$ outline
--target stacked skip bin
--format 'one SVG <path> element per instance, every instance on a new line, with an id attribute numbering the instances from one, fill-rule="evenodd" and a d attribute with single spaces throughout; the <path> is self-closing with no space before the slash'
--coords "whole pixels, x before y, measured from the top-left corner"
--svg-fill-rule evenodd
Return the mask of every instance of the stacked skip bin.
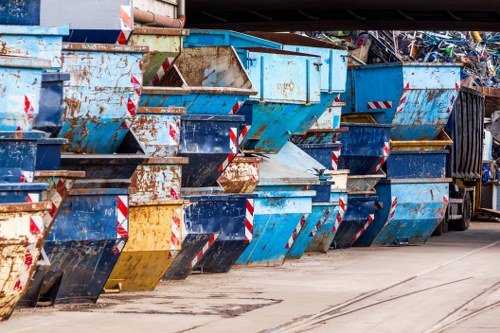
<path id="1" fill-rule="evenodd" d="M 185 46 L 196 47 L 206 45 L 234 46 L 257 92 L 244 104 L 235 106 L 234 113 L 246 116 L 245 136 L 241 141 L 244 153 L 266 153 L 260 168 L 260 180 L 255 191 L 253 239 L 236 263 L 240 265 L 278 265 L 283 263 L 296 237 L 312 210 L 312 201 L 317 195 L 310 187 L 320 185 L 319 174 L 306 172 L 290 158 L 282 160 L 277 156 L 293 134 L 303 134 L 311 128 L 344 88 L 338 91 L 331 85 L 332 81 L 328 79 L 328 70 L 334 75 L 338 67 L 342 67 L 342 60 L 329 64 L 332 59 L 341 59 L 345 52 L 326 47 L 324 43 L 305 38 L 298 43 L 293 40 L 294 35 L 287 41 L 278 41 L 267 39 L 268 36 L 256 36 L 228 31 L 209 30 L 191 30 L 190 36 L 186 37 Z M 321 47 L 335 55 L 323 58 L 320 53 Z M 297 52 L 301 45 L 305 48 L 302 52 Z M 338 76 L 342 83 L 342 75 Z"/>
<path id="2" fill-rule="evenodd" d="M 380 124 L 390 125 L 391 153 L 384 167 L 388 178 L 380 182 L 376 188 L 380 208 L 373 222 L 355 244 L 360 246 L 379 245 L 420 244 L 426 241 L 443 218 L 448 205 L 450 179 L 446 178 L 447 146 L 453 143 L 443 130 L 446 125 L 460 88 L 460 67 L 454 64 L 434 64 L 400 63 L 387 65 L 371 65 L 350 69 L 347 99 L 349 118 L 369 115 Z"/>
<path id="3" fill-rule="evenodd" d="M 181 118 L 186 112 L 185 107 L 167 106 L 138 107 L 131 129 L 149 157 L 138 166 L 131 179 L 129 217 L 128 240 L 105 286 L 105 292 L 148 290 L 153 290 L 164 275 L 181 249 L 183 216 L 183 205 L 187 202 L 180 199 L 181 191 L 182 168 L 187 162 L 188 158 L 178 156 L 181 133 Z M 162 64 L 167 63 L 182 51 L 182 36 L 188 32 L 182 29 L 172 29 L 136 27 L 129 41 L 129 45 L 149 47 L 149 52 L 145 54 L 142 70 L 145 86 L 151 84 L 159 70 L 164 70 Z M 148 98 L 147 93 L 140 98 Z"/>
<path id="4" fill-rule="evenodd" d="M 179 136 L 179 146 L 176 155 L 189 161 L 183 167 L 181 180 L 182 190 L 176 193 L 183 199 L 189 201 L 184 207 L 184 220 L 180 250 L 169 266 L 164 279 L 185 279 L 193 269 L 204 272 L 227 272 L 249 243 L 252 237 L 251 227 L 254 195 L 250 193 L 258 179 L 258 165 L 259 159 L 240 156 L 240 139 L 245 117 L 233 114 L 233 109 L 246 101 L 250 95 L 255 94 L 253 86 L 233 47 L 211 47 L 184 48 L 176 58 L 161 62 L 160 67 L 151 82 L 154 86 L 144 87 L 139 109 L 150 110 L 172 109 L 186 112 L 180 116 L 180 125 L 176 130 Z M 230 174 L 222 182 L 224 188 L 217 182 L 231 161 L 241 166 L 243 173 L 248 172 L 247 181 L 237 184 Z"/>
<path id="5" fill-rule="evenodd" d="M 3 86 L 0 101 L 2 108 L 0 115 L 0 193 L 0 232 L 2 236 L 0 247 L 0 319 L 7 319 L 20 299 L 27 291 L 35 270 L 41 268 L 38 260 L 42 251 L 44 242 L 63 203 L 76 178 L 82 177 L 83 173 L 60 170 L 61 146 L 66 140 L 51 138 L 61 114 L 62 82 L 68 77 L 61 72 L 60 60 L 63 36 L 68 34 L 68 28 L 44 28 L 39 26 L 39 3 L 31 1 L 8 1 L 1 5 L 0 16 L 0 24 L 16 24 L 0 26 L 0 37 L 3 47 L 0 70 Z"/>
<path id="6" fill-rule="evenodd" d="M 96 301 L 127 240 L 130 178 L 136 168 L 145 158 L 143 149 L 129 128 L 137 112 L 142 81 L 142 57 L 147 48 L 94 43 L 62 43 L 62 55 L 57 57 L 62 72 L 71 75 L 63 85 L 62 117 L 51 135 L 67 140 L 68 144 L 64 145 L 61 163 L 64 169 L 86 173 L 85 177 L 76 181 L 71 190 L 67 189 L 67 198 L 53 224 L 52 230 L 48 233 L 44 247 L 50 266 L 37 270 L 23 303 L 32 306 L 46 304 Z M 75 42 L 87 41 L 84 30 L 71 30 L 68 38 Z M 71 24 L 71 19 L 61 14 L 60 20 Z"/>

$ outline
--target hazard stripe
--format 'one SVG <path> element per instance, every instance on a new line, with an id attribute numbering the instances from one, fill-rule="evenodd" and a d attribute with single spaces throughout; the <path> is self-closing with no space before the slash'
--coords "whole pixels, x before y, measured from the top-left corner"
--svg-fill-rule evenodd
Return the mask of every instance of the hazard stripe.
<path id="1" fill-rule="evenodd" d="M 190 266 L 190 268 L 192 268 L 196 266 L 196 265 L 203 257 L 208 250 L 213 244 L 219 236 L 219 234 L 212 234 L 209 238 L 205 245 L 203 247 L 198 253 L 195 258 L 191 261 Z"/>
<path id="2" fill-rule="evenodd" d="M 372 101 L 374 102 L 369 102 L 367 103 L 367 107 L 369 110 L 378 109 L 388 109 L 392 108 L 393 104 L 392 101 Z"/>
<path id="3" fill-rule="evenodd" d="M 374 219 L 374 214 L 369 214 L 368 219 L 364 226 L 362 228 L 353 238 L 354 242 L 355 241 L 366 231 L 373 221 Z"/>

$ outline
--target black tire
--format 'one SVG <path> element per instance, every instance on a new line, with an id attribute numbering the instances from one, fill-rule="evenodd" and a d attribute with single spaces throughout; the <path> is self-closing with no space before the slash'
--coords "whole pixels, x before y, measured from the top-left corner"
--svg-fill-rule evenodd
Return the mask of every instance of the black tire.
<path id="1" fill-rule="evenodd" d="M 466 231 L 470 226 L 473 210 L 471 198 L 469 193 L 465 191 L 462 208 L 462 219 L 454 222 L 454 229 L 458 231 Z"/>

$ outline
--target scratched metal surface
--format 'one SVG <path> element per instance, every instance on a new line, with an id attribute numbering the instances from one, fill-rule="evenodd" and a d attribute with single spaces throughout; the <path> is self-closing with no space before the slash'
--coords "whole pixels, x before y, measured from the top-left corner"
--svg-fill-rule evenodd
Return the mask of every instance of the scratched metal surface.
<path id="1" fill-rule="evenodd" d="M 29 25 L 31 26 L 40 24 L 40 0 L 4 0 L 0 8 L 0 24 L 5 25 L 13 24 L 18 25 Z"/>
<path id="2" fill-rule="evenodd" d="M 78 44 L 64 43 L 62 59 L 62 72 L 71 73 L 71 79 L 64 83 L 63 126 L 58 136 L 67 138 L 70 144 L 65 148 L 67 152 L 86 153 L 115 153 L 126 135 L 130 124 L 136 113 L 142 88 L 142 57 L 144 49 L 127 46 L 116 46 L 93 44 Z"/>
<path id="3" fill-rule="evenodd" d="M 385 168 L 387 171 L 387 179 L 393 179 L 427 178 L 443 178 L 447 176 L 447 160 L 449 152 L 448 150 L 432 150 L 430 151 L 393 151 L 386 162 Z"/>
<path id="4" fill-rule="evenodd" d="M 218 184 L 221 185 L 226 193 L 251 193 L 254 191 L 260 180 L 260 164 L 263 159 L 259 157 L 241 156 L 236 156 L 231 162 L 218 179 Z"/>
<path id="5" fill-rule="evenodd" d="M 377 209 L 376 208 L 377 196 L 369 195 L 348 195 L 347 208 L 343 219 L 335 235 L 331 246 L 337 249 L 340 248 L 347 248 L 352 246 L 355 241 L 355 237 L 363 228 L 368 221 L 370 214 L 375 214 Z"/>
<path id="6" fill-rule="evenodd" d="M 42 245 L 44 227 L 42 221 L 44 210 L 50 209 L 50 203 L 34 203 L 10 205 L 0 204 L 0 233 L 2 236 L 0 242 L 0 321 L 8 319 L 27 287 L 33 274 L 34 267 L 40 253 Z"/>
<path id="7" fill-rule="evenodd" d="M 446 125 L 460 88 L 460 67 L 456 64 L 440 64 L 405 63 L 401 64 L 379 65 L 369 65 L 350 70 L 348 76 L 347 91 L 342 100 L 348 104 L 343 113 L 371 113 L 378 123 L 392 125 L 391 132 L 391 138 L 397 140 L 406 140 L 435 139 Z M 369 109 L 369 103 L 384 101 L 392 103 L 391 108 L 379 109 Z"/>
<path id="8" fill-rule="evenodd" d="M 386 174 L 380 169 L 376 174 L 370 175 L 360 175 L 362 176 L 349 175 L 347 178 L 347 189 L 349 194 L 355 194 L 369 192 L 374 192 L 375 187 L 382 179 L 386 178 Z"/>
<path id="9" fill-rule="evenodd" d="M 42 71 L 50 66 L 50 61 L 33 58 L 0 57 L 0 80 L 2 83 L 2 89 L 0 89 L 0 130 L 5 131 L 30 131 L 33 125 L 33 121 L 39 113 L 39 105 L 42 83 Z"/>
<path id="10" fill-rule="evenodd" d="M 365 237 L 362 235 L 357 244 L 367 246 L 371 244 L 379 246 L 387 246 L 405 244 L 423 244 L 429 239 L 436 227 L 443 219 L 448 205 L 449 195 L 449 184 L 452 180 L 447 178 L 437 179 L 430 179 L 423 178 L 417 179 L 386 181 L 377 185 L 377 196 L 383 204 L 383 208 L 376 216 Z M 393 212 L 390 211 L 393 205 Z"/>
<path id="11" fill-rule="evenodd" d="M 40 198 L 43 191 L 47 190 L 50 186 L 46 183 L 18 183 L 0 183 L 0 204 L 19 203 L 24 203 L 29 202 L 33 198 Z"/>

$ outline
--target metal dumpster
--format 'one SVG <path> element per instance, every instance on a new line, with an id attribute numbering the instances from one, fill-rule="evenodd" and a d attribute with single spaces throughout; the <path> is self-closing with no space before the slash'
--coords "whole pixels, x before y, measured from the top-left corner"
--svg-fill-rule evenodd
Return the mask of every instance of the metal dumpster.
<path id="1" fill-rule="evenodd" d="M 375 187 L 382 179 L 386 178 L 386 174 L 380 169 L 377 173 L 369 175 L 363 175 L 357 176 L 353 175 L 349 175 L 347 179 L 347 189 L 349 194 L 370 193 L 375 193 Z"/>
<path id="2" fill-rule="evenodd" d="M 67 144 L 67 140 L 60 138 L 42 138 L 37 140 L 36 158 L 35 169 L 38 170 L 60 170 L 61 164 L 61 153 L 63 145 Z"/>
<path id="3" fill-rule="evenodd" d="M 2 161 L 0 165 L 0 182 L 9 182 L 13 183 L 22 182 L 33 182 L 33 174 L 35 170 L 35 162 L 37 151 L 37 141 L 45 136 L 44 132 L 35 131 L 29 132 L 22 132 L 2 131 L 0 134 L 0 160 Z"/>
<path id="4" fill-rule="evenodd" d="M 64 86 L 64 82 L 69 80 L 69 74 L 55 73 L 42 73 L 42 81 L 39 108 L 39 112 L 35 119 L 33 128 L 39 130 L 49 133 L 51 135 L 56 135 L 62 126 L 62 111 Z"/>
<path id="5" fill-rule="evenodd" d="M 47 190 L 49 186 L 44 183 L 0 183 L 0 204 L 19 203 L 36 202 L 40 201 L 41 196 L 43 191 Z"/>
<path id="6" fill-rule="evenodd" d="M 77 153 L 95 153 L 104 154 L 115 153 L 128 132 L 131 121 L 136 114 L 141 92 L 142 80 L 142 55 L 148 48 L 127 46 L 94 44 L 80 44 L 64 43 L 63 48 L 62 72 L 71 73 L 71 79 L 64 84 L 63 125 L 57 137 L 63 137 L 69 140 L 69 144 L 65 147 L 65 151 Z"/>
<path id="7" fill-rule="evenodd" d="M 61 67 L 61 53 L 63 40 L 63 36 L 67 36 L 69 33 L 68 27 L 54 27 L 53 23 L 51 27 L 30 26 L 10 25 L 0 25 L 0 42 L 2 45 L 2 56 L 24 57 L 49 61 L 51 68 L 57 69 Z M 37 103 L 38 99 L 33 102 Z"/>
<path id="8" fill-rule="evenodd" d="M 365 231 L 372 223 L 374 219 L 376 211 L 377 196 L 365 194 L 359 194 L 353 195 L 349 194 L 347 202 L 347 209 L 334 237 L 333 241 L 331 245 L 335 249 L 351 247 L 354 243 Z"/>
<path id="9" fill-rule="evenodd" d="M 444 217 L 449 202 L 449 183 L 453 180 L 445 178 L 437 179 L 417 178 L 419 179 L 394 179 L 381 181 L 376 187 L 378 200 L 382 203 L 382 209 L 375 215 L 375 219 L 365 232 L 357 241 L 355 245 L 364 246 L 374 245 L 385 246 L 407 244 L 424 244 Z"/>
<path id="10" fill-rule="evenodd" d="M 235 51 L 232 47 L 214 47 L 185 48 L 176 58 L 167 72 L 160 81 L 158 85 L 168 87 L 164 90 L 159 87 L 144 88 L 140 106 L 155 107 L 173 106 L 186 108 L 188 114 L 230 114 L 233 108 L 238 106 L 247 100 L 249 96 L 255 94 L 252 83 Z M 170 87 L 183 87 L 188 89 L 175 90 Z"/>
<path id="11" fill-rule="evenodd" d="M 342 151 L 339 160 L 339 169 L 349 169 L 352 175 L 366 175 L 375 173 L 382 167 L 390 153 L 390 126 L 377 124 L 365 124 L 343 123 L 349 130 L 338 134 L 337 140 L 342 143 Z"/>
<path id="12" fill-rule="evenodd" d="M 149 52 L 144 55 L 143 74 L 143 81 L 145 86 L 158 85 L 163 76 L 170 66 L 177 55 L 182 51 L 183 37 L 189 35 L 189 30 L 185 29 L 150 27 L 140 26 L 135 28 L 128 44 L 136 46 L 148 46 Z"/>
<path id="13" fill-rule="evenodd" d="M 447 159 L 449 152 L 448 150 L 431 150 L 427 151 L 419 150 L 410 150 L 408 151 L 392 151 L 384 167 L 387 172 L 387 178 L 390 179 L 423 178 L 443 178 L 447 176 Z"/>
<path id="14" fill-rule="evenodd" d="M 391 124 L 391 139 L 398 140 L 431 140 L 437 138 L 446 125 L 460 88 L 460 64 L 434 64 L 409 62 L 411 63 L 397 63 L 378 65 L 370 65 L 353 68 L 349 71 L 346 95 L 341 99 L 346 101 L 347 106 L 344 113 L 369 113 L 381 124 Z"/>
<path id="15" fill-rule="evenodd" d="M 164 201 L 135 202 L 130 205 L 129 217 L 128 240 L 104 287 L 105 292 L 125 291 L 153 290 L 164 275 L 181 249 L 183 216 L 183 205 L 188 201 L 178 200 Z"/>
<path id="16" fill-rule="evenodd" d="M 253 202 L 254 194 L 223 194 L 220 188 L 183 188 L 183 198 L 189 200 L 189 204 L 184 206 L 184 221 L 185 229 L 180 253 L 174 260 L 166 274 L 164 279 L 185 279 L 193 269 L 213 273 L 227 272 L 246 248 L 252 239 L 253 211 Z"/>
<path id="17" fill-rule="evenodd" d="M 218 179 L 218 183 L 223 187 L 225 193 L 252 193 L 258 185 L 260 178 L 260 163 L 262 162 L 262 158 L 254 156 L 236 156 L 230 163 Z"/>
<path id="18" fill-rule="evenodd" d="M 40 24 L 40 0 L 4 0 L 0 9 L 0 25 L 29 25 L 31 26 Z"/>
<path id="19" fill-rule="evenodd" d="M 252 241 L 237 261 L 237 265 L 260 266 L 273 266 L 282 265 L 290 249 L 289 240 L 304 221 L 306 217 L 312 210 L 312 200 L 316 195 L 316 191 L 308 190 L 312 185 L 319 185 L 318 177 L 293 168 L 293 165 L 287 165 L 265 158 L 261 165 L 261 176 L 259 184 L 254 193 L 258 195 L 254 200 L 254 216 L 253 237 Z"/>
<path id="20" fill-rule="evenodd" d="M 39 202 L 37 203 L 28 203 L 0 204 L 0 232 L 2 236 L 0 240 L 0 320 L 5 320 L 9 318 L 17 303 L 25 291 L 29 283 L 37 259 L 41 249 L 44 229 L 43 220 L 42 221 L 44 212 L 51 209 L 51 204 L 48 202 Z"/>
<path id="21" fill-rule="evenodd" d="M 181 116 L 180 143 L 178 156 L 189 157 L 189 163 L 184 167 L 184 171 L 182 177 L 182 187 L 204 187 L 217 185 L 217 180 L 220 176 L 227 165 L 223 165 L 230 155 L 229 162 L 235 157 L 239 150 L 238 132 L 245 119 L 243 116 L 235 115 L 188 115 Z"/>
<path id="22" fill-rule="evenodd" d="M 339 166 L 339 158 L 341 155 L 342 143 L 338 142 L 333 143 L 313 144 L 301 144 L 297 145 L 299 148 L 312 157 L 321 164 L 327 168 L 331 170 L 338 170 Z"/>
<path id="23" fill-rule="evenodd" d="M 0 56 L 0 79 L 3 87 L 0 91 L 0 131 L 27 131 L 31 130 L 33 124 L 33 120 L 39 112 L 39 107 L 38 102 L 40 98 L 42 73 L 44 69 L 50 68 L 50 61 L 42 59 L 30 58 Z"/>
<path id="24" fill-rule="evenodd" d="M 67 303 L 96 302 L 107 279 L 114 267 L 127 240 L 128 234 L 128 189 L 82 188 L 73 188 L 64 203 L 46 239 L 44 247 L 51 266 L 45 271 L 39 270 L 34 278 L 33 283 L 38 289 L 31 294 L 33 298 L 24 300 L 34 305 L 38 303 L 44 304 Z"/>

